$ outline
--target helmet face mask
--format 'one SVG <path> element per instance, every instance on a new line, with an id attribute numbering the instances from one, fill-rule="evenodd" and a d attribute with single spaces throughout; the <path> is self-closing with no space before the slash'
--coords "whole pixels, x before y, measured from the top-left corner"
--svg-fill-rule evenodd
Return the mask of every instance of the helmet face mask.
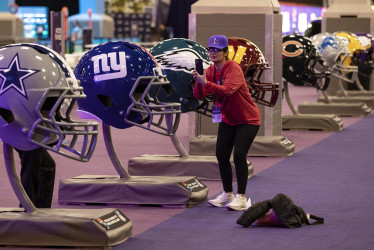
<path id="1" fill-rule="evenodd" d="M 261 81 L 261 77 L 264 71 L 270 68 L 265 58 L 259 48 L 253 43 L 247 39 L 234 37 L 228 37 L 229 49 L 229 53 L 228 57 L 233 60 L 237 62 L 241 67 L 248 86 L 250 92 L 254 101 L 258 103 L 266 106 L 273 107 L 276 103 L 278 98 L 279 92 L 279 83 L 264 83 Z"/>
<path id="2" fill-rule="evenodd" d="M 316 47 L 309 38 L 299 35 L 285 35 L 283 38 L 282 50 L 283 60 L 283 77 L 286 81 L 299 86 L 311 86 L 321 90 L 327 89 L 330 79 L 330 73 L 325 62 L 319 54 Z"/>
<path id="3" fill-rule="evenodd" d="M 212 100 L 205 98 L 202 100 L 197 100 L 193 95 L 193 84 L 194 82 L 192 72 L 195 68 L 195 59 L 202 59 L 204 68 L 207 68 L 211 64 L 209 56 L 205 48 L 193 41 L 182 38 L 173 38 L 161 42 L 157 44 L 150 49 L 150 52 L 166 75 L 172 88 L 168 89 L 162 88 L 159 94 L 159 99 L 166 102 L 177 102 L 181 104 L 181 109 L 182 113 L 193 111 L 209 116 L 211 115 L 211 111 L 208 107 Z"/>
<path id="4" fill-rule="evenodd" d="M 79 112 L 116 128 L 123 129 L 133 126 L 137 126 L 147 130 L 165 135 L 170 135 L 175 133 L 179 124 L 180 114 L 180 103 L 164 103 L 159 100 L 158 95 L 163 87 L 169 85 L 169 81 L 157 64 L 154 58 L 143 48 L 136 44 L 128 42 L 118 41 L 99 45 L 86 53 L 79 62 L 74 72 L 78 80 L 79 79 L 87 97 L 86 99 L 78 100 Z"/>
<path id="5" fill-rule="evenodd" d="M 147 77 L 139 77 L 136 81 L 129 95 L 132 102 L 128 108 L 124 120 L 126 123 L 144 128 L 151 131 L 167 135 L 175 134 L 178 126 L 180 114 L 180 106 L 175 103 L 168 103 L 159 101 L 158 94 L 164 85 L 169 84 L 164 75 L 160 78 L 151 76 Z M 135 116 L 139 113 L 143 119 L 139 122 Z M 159 117 L 158 121 L 156 124 L 153 119 L 155 117 Z M 163 119 L 165 119 L 166 125 L 162 126 Z M 174 122 L 172 116 L 176 116 Z M 155 126 L 159 129 L 154 129 L 153 126 Z M 153 92 L 151 92 L 151 88 L 153 88 Z"/>
<path id="6" fill-rule="evenodd" d="M 85 98 L 83 91 L 66 62 L 55 52 L 43 46 L 35 44 L 15 44 L 2 47 L 0 51 L 0 55 L 3 59 L 0 63 L 1 91 L 0 98 L 0 136 L 4 142 L 17 149 L 26 151 L 41 147 L 73 159 L 81 161 L 88 161 L 92 154 L 97 140 L 97 123 L 89 122 L 75 122 L 71 117 L 71 112 L 77 99 Z"/>

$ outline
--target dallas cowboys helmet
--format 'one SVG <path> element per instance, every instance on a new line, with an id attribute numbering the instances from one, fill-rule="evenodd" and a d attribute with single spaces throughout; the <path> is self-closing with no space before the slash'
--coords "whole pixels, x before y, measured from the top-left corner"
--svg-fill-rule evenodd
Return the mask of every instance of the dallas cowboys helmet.
<path id="1" fill-rule="evenodd" d="M 108 125 L 121 129 L 125 129 L 133 126 L 137 126 L 158 133 L 166 135 L 174 134 L 178 126 L 181 112 L 179 103 L 170 103 L 162 102 L 158 99 L 158 95 L 163 86 L 169 85 L 169 81 L 157 64 L 155 60 L 147 50 L 136 44 L 123 41 L 116 41 L 99 45 L 90 50 L 81 58 L 74 71 L 76 77 L 80 80 L 87 98 L 78 101 L 80 118 L 94 118 Z M 151 89 L 154 89 L 151 94 Z"/>
<path id="2" fill-rule="evenodd" d="M 195 59 L 201 58 L 205 69 L 211 64 L 209 56 L 205 48 L 193 41 L 182 38 L 175 38 L 163 41 L 157 44 L 150 49 L 150 53 L 153 55 L 157 62 L 165 73 L 171 85 L 171 89 L 161 89 L 159 95 L 160 100 L 172 102 L 177 102 L 181 103 L 181 108 L 182 112 L 187 112 L 193 110 L 199 112 L 199 109 L 204 107 L 210 101 L 206 99 L 200 101 L 196 100 L 193 95 L 193 82 L 192 72 L 195 68 Z"/>
<path id="3" fill-rule="evenodd" d="M 0 48 L 0 138 L 7 144 L 17 149 L 27 151 L 41 147 L 73 159 L 81 161 L 88 161 L 93 152 L 96 142 L 98 131 L 96 122 L 79 122 L 72 120 L 71 115 L 76 100 L 85 98 L 82 88 L 64 59 L 50 49 L 41 45 L 33 44 L 13 44 Z"/>

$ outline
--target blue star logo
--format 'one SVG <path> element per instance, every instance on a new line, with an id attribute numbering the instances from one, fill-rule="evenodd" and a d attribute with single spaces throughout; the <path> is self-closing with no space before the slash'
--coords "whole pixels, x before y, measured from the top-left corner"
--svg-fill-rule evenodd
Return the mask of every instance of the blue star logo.
<path id="1" fill-rule="evenodd" d="M 7 68 L 0 68 L 0 95 L 11 89 L 15 90 L 27 99 L 27 94 L 25 90 L 24 83 L 23 81 L 28 77 L 39 71 L 35 70 L 25 69 L 20 68 L 19 63 L 19 58 L 17 53 Z"/>

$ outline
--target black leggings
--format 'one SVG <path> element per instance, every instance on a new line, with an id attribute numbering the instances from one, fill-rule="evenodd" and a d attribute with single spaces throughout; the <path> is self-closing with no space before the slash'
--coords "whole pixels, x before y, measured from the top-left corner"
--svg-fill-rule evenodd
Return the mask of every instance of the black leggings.
<path id="1" fill-rule="evenodd" d="M 219 163 L 219 168 L 224 191 L 229 192 L 233 192 L 232 183 L 232 168 L 230 163 L 230 159 L 233 148 L 235 148 L 233 156 L 234 160 L 238 188 L 237 192 L 240 194 L 245 194 L 248 177 L 248 167 L 246 158 L 251 145 L 259 129 L 259 125 L 244 124 L 233 126 L 227 124 L 222 121 L 219 125 L 216 146 L 216 156 Z"/>

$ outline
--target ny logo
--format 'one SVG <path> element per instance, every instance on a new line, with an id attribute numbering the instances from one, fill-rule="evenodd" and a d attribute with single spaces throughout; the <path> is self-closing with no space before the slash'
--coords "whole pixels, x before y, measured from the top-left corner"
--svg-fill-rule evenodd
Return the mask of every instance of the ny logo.
<path id="1" fill-rule="evenodd" d="M 119 52 L 112 52 L 107 54 L 103 54 L 97 55 L 91 58 L 93 62 L 94 68 L 94 81 L 100 81 L 125 77 L 127 75 L 126 58 L 125 52 L 121 51 Z M 117 61 L 117 53 L 119 58 Z"/>

